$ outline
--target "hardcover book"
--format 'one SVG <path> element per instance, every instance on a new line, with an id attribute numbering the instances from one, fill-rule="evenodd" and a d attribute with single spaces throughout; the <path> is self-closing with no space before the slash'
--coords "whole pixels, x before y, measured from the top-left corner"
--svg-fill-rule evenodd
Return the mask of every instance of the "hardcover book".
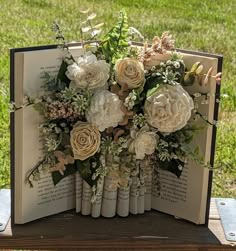
<path id="1" fill-rule="evenodd" d="M 155 188 L 153 179 L 154 175 L 150 166 L 146 166 L 144 188 L 137 186 L 136 176 L 131 177 L 132 183 L 128 189 L 117 187 L 111 190 L 108 183 L 102 194 L 106 193 L 105 197 L 101 195 L 95 204 L 91 204 L 91 191 L 88 184 L 81 177 L 79 173 L 69 175 L 55 185 L 52 178 L 51 174 L 39 166 L 40 178 L 37 182 L 37 176 L 33 177 L 36 181 L 32 187 L 26 182 L 26 178 L 34 168 L 43 158 L 43 143 L 40 137 L 39 127 L 43 120 L 42 115 L 31 105 L 24 106 L 25 94 L 33 98 L 46 94 L 42 88 L 45 71 L 52 76 L 56 76 L 63 60 L 63 51 L 55 46 L 41 46 L 16 49 L 11 49 L 11 100 L 18 109 L 11 113 L 11 160 L 12 182 L 12 217 L 15 224 L 22 224 L 40 218 L 76 208 L 77 212 L 81 211 L 86 215 L 91 214 L 97 217 L 103 212 L 104 216 L 112 217 L 119 211 L 120 216 L 127 216 L 129 212 L 135 214 L 140 214 L 152 209 L 173 215 L 193 222 L 197 224 L 205 224 L 208 220 L 212 173 L 209 169 L 200 167 L 198 163 L 192 160 L 184 166 L 182 173 L 179 178 L 172 172 L 159 168 L 156 177 L 159 189 Z M 209 95 L 202 96 L 198 101 L 198 111 L 210 121 L 217 121 L 218 107 L 219 86 L 215 84 L 215 79 L 211 78 L 208 85 L 201 86 L 195 82 L 193 85 L 184 87 L 189 94 L 202 93 Z M 202 129 L 193 139 L 189 145 L 198 146 L 205 162 L 213 164 L 215 147 L 216 133 L 216 125 L 204 126 L 205 121 L 200 119 L 197 123 Z M 195 62 L 200 62 L 205 69 L 213 68 L 213 75 L 222 70 L 222 56 L 182 50 L 178 50 L 182 56 L 187 69 L 190 69 Z M 81 45 L 75 44 L 70 47 L 73 58 L 79 58 L 82 54 Z M 207 98 L 207 105 L 203 102 Z M 133 46 L 140 46 L 138 43 Z"/>

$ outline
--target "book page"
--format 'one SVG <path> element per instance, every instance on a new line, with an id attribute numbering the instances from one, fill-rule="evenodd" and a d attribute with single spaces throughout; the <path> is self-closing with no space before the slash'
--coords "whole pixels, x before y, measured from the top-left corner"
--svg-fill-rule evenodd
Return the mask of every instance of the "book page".
<path id="1" fill-rule="evenodd" d="M 209 170 L 200 166 L 200 165 L 193 161 L 189 161 L 187 165 L 184 168 L 181 176 L 179 179 L 173 174 L 164 170 L 159 170 L 160 182 L 160 191 L 152 190 L 152 208 L 164 212 L 193 222 L 197 224 L 205 224 L 206 205 L 207 201 L 208 185 Z M 196 83 L 193 86 L 185 88 L 191 95 L 197 92 L 206 93 L 210 92 L 209 104 L 202 104 L 200 99 L 198 112 L 199 111 L 202 115 L 207 116 L 209 121 L 212 122 L 214 109 L 215 95 L 214 97 L 216 83 L 212 78 L 207 86 L 201 86 Z M 212 133 L 212 126 L 205 126 L 194 138 L 190 145 L 194 146 L 199 146 L 200 151 L 199 156 L 204 158 L 206 164 L 210 160 Z M 207 73 L 210 67 L 213 67 L 213 71 L 212 75 L 216 75 L 217 71 L 218 59 L 195 55 L 183 54 L 184 62 L 189 70 L 194 63 L 199 61 L 204 67 L 203 73 Z M 202 126 L 207 124 L 200 118 L 195 124 Z"/>
<path id="2" fill-rule="evenodd" d="M 15 112 L 15 200 L 15 223 L 21 224 L 26 222 L 74 208 L 75 208 L 75 178 L 73 175 L 67 177 L 54 186 L 50 173 L 42 174 L 40 181 L 33 181 L 33 189 L 28 185 L 25 180 L 27 174 L 43 159 L 43 155 L 42 151 L 43 147 L 40 140 L 40 131 L 38 127 L 43 120 L 38 111 L 32 106 L 28 106 Z M 15 99 L 19 105 L 23 103 L 24 93 L 32 97 L 37 97 L 43 94 L 43 77 L 44 72 L 49 72 L 51 76 L 57 74 L 59 68 L 61 63 L 64 51 L 57 49 L 49 49 L 47 50 L 41 50 L 22 52 L 16 53 L 15 58 L 19 58 L 15 62 Z M 79 48 L 72 50 L 76 57 L 81 54 L 81 49 Z M 21 80 L 17 79 L 17 75 L 22 74 L 18 72 L 23 70 L 23 76 Z"/>

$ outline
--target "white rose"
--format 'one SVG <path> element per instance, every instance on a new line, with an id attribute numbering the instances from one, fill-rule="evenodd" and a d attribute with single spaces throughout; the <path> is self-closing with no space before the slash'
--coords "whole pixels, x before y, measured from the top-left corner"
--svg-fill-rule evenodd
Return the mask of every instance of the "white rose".
<path id="1" fill-rule="evenodd" d="M 127 84 L 129 89 L 134 89 L 139 87 L 143 84 L 145 79 L 144 76 L 144 69 L 142 63 L 135 59 L 125 58 L 126 59 L 121 59 L 116 62 L 115 67 L 115 78 L 116 80 L 120 85 Z"/>
<path id="2" fill-rule="evenodd" d="M 176 131 L 184 127 L 187 123 L 191 116 L 191 111 L 194 107 L 193 101 L 189 94 L 185 91 L 181 85 L 177 84 L 178 85 L 164 85 L 160 87 L 155 93 L 146 99 L 144 107 L 144 113 L 146 117 L 148 123 L 152 126 L 156 128 L 161 132 L 171 133 Z"/>
<path id="3" fill-rule="evenodd" d="M 138 131 L 137 131 L 133 129 L 131 131 L 131 138 L 128 143 L 129 147 L 129 151 L 136 154 L 136 159 L 144 159 L 145 155 L 151 155 L 155 151 L 157 143 L 158 137 L 155 132 L 152 132 L 150 131 L 148 126 L 144 126 Z"/>
<path id="4" fill-rule="evenodd" d="M 67 68 L 66 75 L 71 81 L 70 87 L 77 89 L 77 88 L 82 89 L 86 88 L 91 89 L 95 89 L 103 87 L 105 87 L 108 79 L 109 79 L 110 65 L 105 62 L 107 61 L 103 60 L 97 60 L 96 56 L 90 52 L 88 52 L 83 56 L 85 57 L 80 57 L 78 58 L 78 62 L 68 66 Z"/>
<path id="5" fill-rule="evenodd" d="M 91 104 L 89 109 L 86 115 L 87 120 L 91 123 L 96 125 L 99 129 L 101 131 L 103 131 L 107 128 L 112 127 L 116 127 L 123 119 L 125 114 L 122 112 L 121 107 L 122 103 L 118 96 L 116 94 L 112 93 L 107 90 L 100 90 L 95 93 L 91 100 Z"/>

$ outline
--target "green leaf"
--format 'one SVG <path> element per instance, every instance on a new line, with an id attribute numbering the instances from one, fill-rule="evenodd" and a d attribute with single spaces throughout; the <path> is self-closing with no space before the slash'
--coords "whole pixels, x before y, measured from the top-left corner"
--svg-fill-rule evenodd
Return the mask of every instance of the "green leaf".
<path id="1" fill-rule="evenodd" d="M 161 169 L 174 173 L 178 178 L 181 176 L 182 171 L 184 167 L 184 162 L 183 162 L 179 160 L 173 159 L 169 161 L 159 161 L 158 164 Z M 182 169 L 179 168 L 179 166 L 182 166 Z"/>
<path id="2" fill-rule="evenodd" d="M 65 73 L 67 70 L 68 64 L 63 60 L 58 73 L 56 81 L 59 86 L 61 83 L 65 83 L 66 84 L 65 88 L 67 85 L 68 87 L 71 81 L 66 75 Z M 61 87 L 63 87 L 62 85 Z"/>
<path id="3" fill-rule="evenodd" d="M 148 77 L 145 83 L 144 87 L 144 91 L 147 95 L 148 90 L 155 88 L 161 84 L 162 80 L 161 76 L 156 76 L 154 77 Z"/>
<path id="4" fill-rule="evenodd" d="M 194 155 L 197 155 L 195 156 L 199 155 L 199 153 L 200 151 L 198 146 L 197 146 L 194 151 Z"/>
<path id="5" fill-rule="evenodd" d="M 83 33 L 85 33 L 91 30 L 93 28 L 89 27 L 82 27 L 81 29 Z"/>
<path id="6" fill-rule="evenodd" d="M 151 89 L 148 90 L 146 96 L 146 97 L 150 97 L 151 96 L 156 92 L 157 92 L 158 88 L 159 90 L 160 85 L 158 83 L 156 86 Z"/>
<path id="7" fill-rule="evenodd" d="M 55 187 L 62 179 L 63 179 L 68 176 L 74 174 L 77 170 L 75 165 L 74 164 L 70 164 L 66 166 L 66 170 L 64 171 L 64 175 L 63 175 L 58 171 L 56 171 L 52 172 L 52 179 Z"/>
<path id="8" fill-rule="evenodd" d="M 76 160 L 75 162 L 77 169 L 81 176 L 91 187 L 96 184 L 97 180 L 98 179 L 92 179 L 93 174 L 95 173 L 97 169 L 100 165 L 100 161 L 99 159 L 100 155 L 99 154 L 95 154 L 95 155 L 83 161 L 79 160 Z M 94 167 L 92 167 L 92 163 L 96 163 L 96 166 Z"/>

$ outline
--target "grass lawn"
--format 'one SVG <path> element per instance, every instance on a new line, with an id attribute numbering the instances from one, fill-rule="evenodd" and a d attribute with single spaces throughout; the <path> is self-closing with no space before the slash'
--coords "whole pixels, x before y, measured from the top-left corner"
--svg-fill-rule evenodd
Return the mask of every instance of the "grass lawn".
<path id="1" fill-rule="evenodd" d="M 236 1 L 230 0 L 206 0 L 202 1 L 196 0 L 99 0 L 69 0 L 65 1 L 61 0 L 0 0 L 0 116 L 0 188 L 9 186 L 9 116 L 8 111 L 9 89 L 9 48 L 48 44 L 56 43 L 51 30 L 51 23 L 57 19 L 63 28 L 68 41 L 74 40 L 78 37 L 81 18 L 78 9 L 92 7 L 98 16 L 97 20 L 105 21 L 104 31 L 108 30 L 114 22 L 120 9 L 124 8 L 128 13 L 130 25 L 135 27 L 148 38 L 158 35 L 168 29 L 176 39 L 176 47 L 220 54 L 224 54 L 224 62 L 222 86 L 222 93 L 220 119 L 218 131 L 214 180 L 213 187 L 213 196 L 230 197 L 235 197 L 236 193 L 236 87 L 235 79 L 236 73 Z"/>

